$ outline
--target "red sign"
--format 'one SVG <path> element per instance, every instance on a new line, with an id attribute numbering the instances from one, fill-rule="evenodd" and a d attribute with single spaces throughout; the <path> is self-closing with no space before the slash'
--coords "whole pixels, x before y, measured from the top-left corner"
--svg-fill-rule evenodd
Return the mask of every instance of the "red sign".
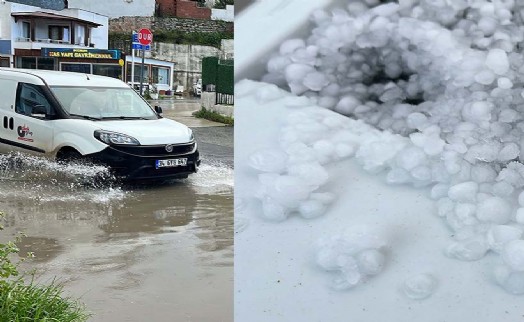
<path id="1" fill-rule="evenodd" d="M 139 30 L 138 35 L 138 40 L 140 44 L 145 45 L 150 45 L 153 39 L 153 35 L 151 31 L 149 29 L 143 28 Z"/>

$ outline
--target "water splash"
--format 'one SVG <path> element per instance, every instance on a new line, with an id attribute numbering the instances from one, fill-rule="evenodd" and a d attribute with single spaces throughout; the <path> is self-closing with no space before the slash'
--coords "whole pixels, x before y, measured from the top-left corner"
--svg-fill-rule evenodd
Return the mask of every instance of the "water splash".
<path id="1" fill-rule="evenodd" d="M 221 187 L 227 190 L 233 189 L 234 185 L 234 170 L 226 165 L 216 162 L 212 163 L 203 163 L 198 172 L 189 176 L 188 182 L 195 187 L 206 188 L 210 188 L 214 187 L 217 188 Z"/>
<path id="2" fill-rule="evenodd" d="M 7 155 L 0 155 L 0 196 L 6 198 L 17 198 L 22 197 L 28 200 L 41 202 L 62 201 L 92 201 L 96 203 L 106 203 L 112 200 L 122 200 L 126 193 L 116 185 L 116 180 L 111 174 L 109 168 L 98 165 L 67 163 L 61 163 L 40 157 L 26 155 L 19 153 L 14 153 Z"/>

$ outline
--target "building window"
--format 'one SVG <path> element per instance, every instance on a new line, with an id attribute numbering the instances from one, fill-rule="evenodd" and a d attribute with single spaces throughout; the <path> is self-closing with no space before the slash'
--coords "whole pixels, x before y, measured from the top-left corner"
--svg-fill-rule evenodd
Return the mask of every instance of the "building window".
<path id="1" fill-rule="evenodd" d="M 49 39 L 54 40 L 58 42 L 62 42 L 69 43 L 69 38 L 70 34 L 68 26 L 50 26 L 49 25 L 48 30 Z"/>
<path id="2" fill-rule="evenodd" d="M 22 33 L 21 37 L 24 38 L 29 41 L 31 39 L 30 30 L 31 30 L 30 23 L 28 22 L 22 22 Z"/>
<path id="3" fill-rule="evenodd" d="M 55 70 L 55 59 L 53 58 L 38 58 L 37 61 L 37 69 L 48 70 Z"/>
<path id="4" fill-rule="evenodd" d="M 93 64 L 93 74 L 111 77 L 119 79 L 122 79 L 122 69 L 123 68 L 118 65 L 114 64 Z"/>
<path id="5" fill-rule="evenodd" d="M 0 67 L 10 67 L 10 59 L 6 57 L 0 57 Z"/>
<path id="6" fill-rule="evenodd" d="M 91 64 L 85 63 L 61 63 L 61 69 L 62 71 L 75 72 L 90 74 L 92 74 L 91 69 Z"/>
<path id="7" fill-rule="evenodd" d="M 140 83 L 140 76 L 141 64 L 139 63 L 135 63 L 134 66 L 134 81 L 132 82 L 139 83 Z M 149 83 L 149 65 L 144 65 L 143 74 L 143 83 Z M 127 65 L 127 81 L 131 83 L 131 65 L 129 62 Z"/>
<path id="8" fill-rule="evenodd" d="M 56 70 L 55 66 L 56 60 L 53 58 L 31 57 L 17 57 L 16 62 L 16 68 L 37 69 L 52 70 Z"/>
<path id="9" fill-rule="evenodd" d="M 36 69 L 36 57 L 18 57 L 17 60 L 17 68 Z"/>
<path id="10" fill-rule="evenodd" d="M 153 68 L 152 66 L 152 75 L 153 81 L 151 81 L 155 84 L 163 84 L 168 85 L 170 84 L 169 73 L 169 68 L 163 67 L 154 66 Z"/>

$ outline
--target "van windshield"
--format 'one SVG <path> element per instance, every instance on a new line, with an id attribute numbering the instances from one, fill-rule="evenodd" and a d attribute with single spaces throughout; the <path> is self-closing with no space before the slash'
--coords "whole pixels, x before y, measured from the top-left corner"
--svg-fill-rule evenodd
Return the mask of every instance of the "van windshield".
<path id="1" fill-rule="evenodd" d="M 78 87 L 56 86 L 50 88 L 68 114 L 89 119 L 101 120 L 106 119 L 158 119 L 158 115 L 153 110 L 132 88 L 112 88 L 90 87 Z"/>

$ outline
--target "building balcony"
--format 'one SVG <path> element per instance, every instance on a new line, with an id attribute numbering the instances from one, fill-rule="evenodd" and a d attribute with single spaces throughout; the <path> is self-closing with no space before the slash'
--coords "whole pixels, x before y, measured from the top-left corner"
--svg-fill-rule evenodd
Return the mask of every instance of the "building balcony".
<path id="1" fill-rule="evenodd" d="M 44 39 L 36 39 L 32 41 L 28 38 L 19 37 L 15 39 L 13 46 L 15 50 L 16 49 L 39 50 L 45 47 L 50 47 L 50 44 L 52 44 L 54 48 L 94 48 L 94 43 L 89 46 L 85 46 L 82 44 L 71 44 L 71 42 L 62 40 Z"/>

